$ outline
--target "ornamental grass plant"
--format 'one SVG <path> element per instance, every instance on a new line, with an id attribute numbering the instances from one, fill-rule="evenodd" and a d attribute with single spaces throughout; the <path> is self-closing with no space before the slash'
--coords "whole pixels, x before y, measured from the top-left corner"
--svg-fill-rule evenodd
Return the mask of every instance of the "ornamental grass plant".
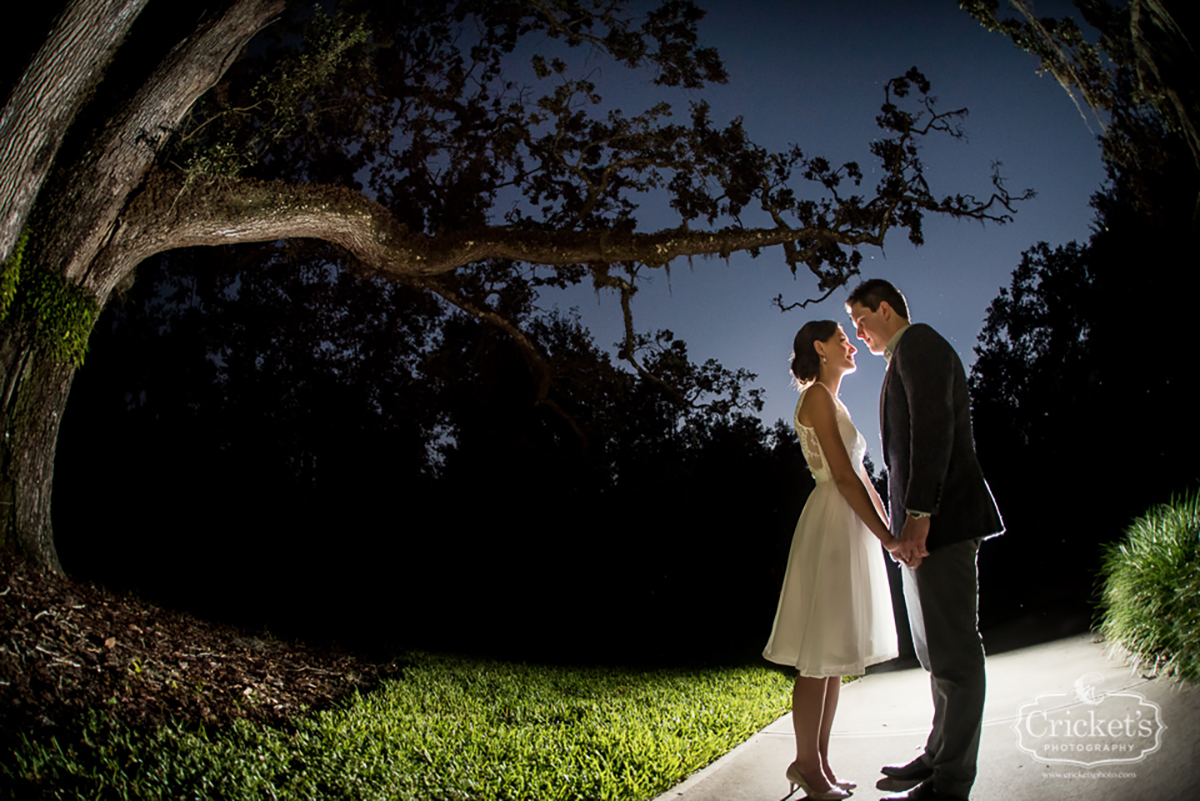
<path id="1" fill-rule="evenodd" d="M 1123 647 L 1142 665 L 1148 665 L 1160 673 L 1191 682 L 1200 679 L 1200 490 L 1194 490 L 1151 509 L 1128 528 L 1123 539 L 1105 547 L 1100 576 L 1101 592 L 1099 630 L 1105 638 Z"/>
<path id="2" fill-rule="evenodd" d="M 166 726 L 150 731 L 134 729 L 95 709 L 74 737 L 41 739 L 26 735 L 12 754 L 0 755 L 0 783 L 21 798 L 204 799 L 407 799 L 425 801 L 508 799 L 648 799 L 725 753 L 787 710 L 791 678 L 766 667 L 655 671 L 540 667 L 427 655 L 409 656 L 401 675 L 337 708 L 296 719 L 288 731 L 243 721 L 211 731 Z"/>

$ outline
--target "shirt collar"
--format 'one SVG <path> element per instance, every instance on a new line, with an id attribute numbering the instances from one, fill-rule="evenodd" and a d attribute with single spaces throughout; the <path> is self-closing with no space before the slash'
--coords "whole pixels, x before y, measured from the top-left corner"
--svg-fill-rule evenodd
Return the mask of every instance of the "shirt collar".
<path id="1" fill-rule="evenodd" d="M 906 324 L 897 331 L 889 341 L 885 347 L 884 356 L 885 360 L 889 365 L 895 349 L 900 339 L 904 333 L 912 324 Z"/>

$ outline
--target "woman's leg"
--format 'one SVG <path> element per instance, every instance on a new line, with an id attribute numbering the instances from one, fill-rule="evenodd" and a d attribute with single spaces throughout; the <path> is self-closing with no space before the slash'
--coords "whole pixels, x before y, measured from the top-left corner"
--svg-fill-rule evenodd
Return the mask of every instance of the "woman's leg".
<path id="1" fill-rule="evenodd" d="M 841 677 L 829 677 L 825 679 L 823 713 L 819 732 L 818 751 L 824 776 L 828 782 L 832 784 L 836 782 L 836 776 L 828 762 L 828 747 L 835 714 L 837 708 L 841 684 Z"/>
<path id="2" fill-rule="evenodd" d="M 823 678 L 811 678 L 798 675 L 793 691 L 793 723 L 796 740 L 796 766 L 812 790 L 819 793 L 830 790 L 831 786 L 825 776 L 821 744 L 828 693 L 827 685 L 830 680 Z M 827 730 L 823 736 L 827 745 L 828 735 Z"/>

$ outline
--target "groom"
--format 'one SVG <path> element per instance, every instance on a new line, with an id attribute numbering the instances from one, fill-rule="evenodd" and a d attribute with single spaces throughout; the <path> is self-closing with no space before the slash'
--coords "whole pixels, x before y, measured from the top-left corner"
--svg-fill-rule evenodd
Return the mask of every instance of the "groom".
<path id="1" fill-rule="evenodd" d="M 921 665 L 930 673 L 934 708 L 933 727 L 923 754 L 905 766 L 884 766 L 880 789 L 912 789 L 890 799 L 967 799 L 975 777 L 985 693 L 984 651 L 978 630 L 976 553 L 983 539 L 1003 532 L 1003 524 L 974 452 L 966 377 L 962 362 L 948 342 L 926 324 L 909 325 L 907 303 L 889 282 L 876 278 L 859 284 L 845 303 L 859 337 L 873 354 L 883 356 L 889 362 L 881 393 L 881 435 L 888 474 L 892 533 L 902 541 L 894 556 L 903 563 L 903 588 L 915 649 Z"/>

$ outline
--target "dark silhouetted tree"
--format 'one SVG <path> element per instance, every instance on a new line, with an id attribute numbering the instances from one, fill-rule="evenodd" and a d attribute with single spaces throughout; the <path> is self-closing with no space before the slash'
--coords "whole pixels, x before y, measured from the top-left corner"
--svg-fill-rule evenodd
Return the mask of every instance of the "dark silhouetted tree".
<path id="1" fill-rule="evenodd" d="M 1000 0 L 960 0 L 960 5 L 989 29 L 1009 36 L 1018 47 L 1038 57 L 1041 68 L 1055 77 L 1085 117 L 1084 104 L 1100 129 L 1104 160 L 1126 181 L 1124 200 L 1156 214 L 1175 199 L 1163 197 L 1151 176 L 1172 173 L 1194 188 L 1200 181 L 1200 86 L 1195 78 L 1200 72 L 1200 55 L 1196 50 L 1200 32 L 1200 9 L 1190 0 L 1074 0 L 1079 17 L 1037 17 L 1033 3 L 1023 0 L 1007 0 L 1020 17 L 1012 18 L 1000 14 Z M 1200 217 L 1200 192 L 1190 197 L 1194 217 Z"/>
<path id="2" fill-rule="evenodd" d="M 61 439 L 55 519 L 67 570 L 187 608 L 277 633 L 446 648 L 588 656 L 603 642 L 605 658 L 661 658 L 750 652 L 764 635 L 743 621 L 770 617 L 792 527 L 810 483 L 790 428 L 770 436 L 756 417 L 750 375 L 689 361 L 685 344 L 663 332 L 645 364 L 672 379 L 670 385 L 618 367 L 573 314 L 539 313 L 531 306 L 508 309 L 556 372 L 549 396 L 558 408 L 532 403 L 540 376 L 505 332 L 409 289 L 333 269 L 301 268 L 281 256 L 267 264 L 235 247 L 211 252 L 180 251 L 147 263 L 137 286 L 100 318 L 88 364 L 80 371 Z M 118 531 L 95 537 L 91 510 L 135 486 Z M 688 638 L 665 653 L 660 631 L 669 624 Z M 572 643 L 559 635 L 583 627 L 589 636 Z M 456 641 L 468 619 L 475 628 L 468 642 Z"/>
<path id="3" fill-rule="evenodd" d="M 1154 198 L 1159 213 L 1148 216 L 1144 202 L 1124 194 L 1121 180 L 1093 198 L 1097 211 L 1093 234 L 1086 247 L 1073 242 L 1053 249 L 1043 242 L 1026 251 L 1010 283 L 990 305 L 970 377 L 977 448 L 1010 531 L 986 555 L 1002 571 L 1021 571 L 1031 596 L 1082 598 L 1090 593 L 1102 543 L 1116 539 L 1128 523 L 1151 505 L 1194 485 L 1200 474 L 1194 463 L 1200 437 L 1190 423 L 1195 403 L 1185 355 L 1194 325 L 1188 313 L 1175 313 L 1200 291 L 1200 276 L 1191 268 L 1180 269 L 1178 257 L 1192 246 L 1191 184 L 1142 172 L 1137 192 L 1160 183 Z M 1032 568 L 1027 564 L 1030 547 L 1039 554 Z M 1168 280 L 1146 280 L 1161 272 Z"/>
<path id="4" fill-rule="evenodd" d="M 960 4 L 989 28 L 1009 35 L 1017 46 L 1037 56 L 1082 109 L 1086 104 L 1099 128 L 1109 183 L 1092 198 L 1095 218 L 1089 243 L 1054 247 L 1042 242 L 1026 251 L 1011 281 L 990 306 L 971 376 L 974 426 L 979 452 L 1010 531 L 988 551 L 981 568 L 1025 575 L 1026 603 L 1088 596 L 1102 543 L 1116 538 L 1135 515 L 1196 482 L 1195 453 L 1200 441 L 1189 421 L 1194 404 L 1177 347 L 1192 340 L 1190 316 L 1171 312 L 1175 304 L 1186 304 L 1200 291 L 1200 276 L 1180 254 L 1190 251 L 1200 219 L 1200 141 L 1197 137 L 1196 5 L 1172 0 L 1077 0 L 1077 18 L 1037 18 L 1029 2 L 1010 0 L 1019 17 L 1004 18 L 996 0 L 971 0 Z"/>

